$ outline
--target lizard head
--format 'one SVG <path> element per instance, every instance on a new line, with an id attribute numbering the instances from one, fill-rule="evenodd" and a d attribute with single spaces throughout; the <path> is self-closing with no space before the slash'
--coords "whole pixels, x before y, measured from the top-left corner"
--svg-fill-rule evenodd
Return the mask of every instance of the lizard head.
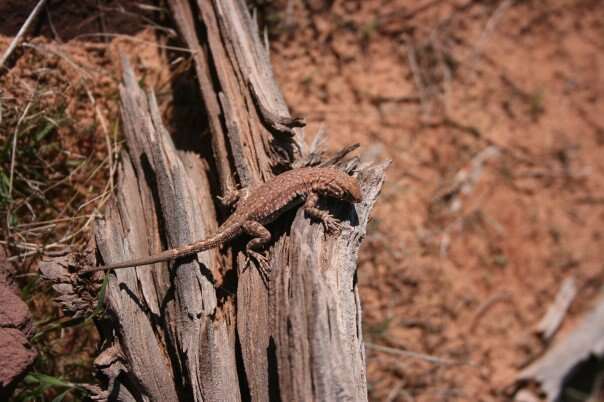
<path id="1" fill-rule="evenodd" d="M 358 180 L 344 172 L 338 171 L 327 186 L 326 191 L 327 195 L 350 202 L 358 203 L 362 201 L 362 192 Z"/>

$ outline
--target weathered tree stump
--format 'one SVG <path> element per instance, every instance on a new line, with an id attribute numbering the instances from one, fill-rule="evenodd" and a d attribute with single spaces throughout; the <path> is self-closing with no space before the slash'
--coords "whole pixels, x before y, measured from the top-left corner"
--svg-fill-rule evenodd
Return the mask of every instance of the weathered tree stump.
<path id="1" fill-rule="evenodd" d="M 152 400 L 240 401 L 367 400 L 365 358 L 361 326 L 361 309 L 356 280 L 356 254 L 365 232 L 369 213 L 381 188 L 386 164 L 360 167 L 357 160 L 342 161 L 345 151 L 331 161 L 356 174 L 362 185 L 364 201 L 356 206 L 323 204 L 345 223 L 343 232 L 337 236 L 329 235 L 300 210 L 286 215 L 269 227 L 275 239 L 268 250 L 272 272 L 267 287 L 256 269 L 245 269 L 242 251 L 245 239 L 208 252 L 171 262 L 114 271 L 109 276 L 105 292 L 107 319 L 98 322 L 105 341 L 95 363 L 103 382 L 99 397 L 129 401 Z M 256 26 L 242 0 L 199 0 L 194 9 L 187 0 L 174 0 L 169 2 L 181 35 L 193 53 L 199 87 L 211 137 L 212 158 L 206 159 L 186 149 L 177 149 L 163 125 L 153 93 L 144 93 L 129 65 L 124 60 L 121 94 L 123 129 L 129 151 L 122 154 L 115 196 L 96 228 L 96 254 L 105 264 L 147 255 L 207 237 L 229 213 L 215 201 L 217 195 L 228 195 L 237 187 L 250 187 L 290 167 L 321 163 L 322 153 L 313 147 L 308 151 L 302 140 L 302 120 L 291 118 L 271 71 L 267 51 L 260 41 Z M 81 292 L 86 286 L 75 275 L 59 280 L 56 271 L 74 263 L 72 256 L 47 262 L 43 270 L 57 282 L 63 281 L 62 300 L 71 310 L 85 308 L 67 294 Z"/>

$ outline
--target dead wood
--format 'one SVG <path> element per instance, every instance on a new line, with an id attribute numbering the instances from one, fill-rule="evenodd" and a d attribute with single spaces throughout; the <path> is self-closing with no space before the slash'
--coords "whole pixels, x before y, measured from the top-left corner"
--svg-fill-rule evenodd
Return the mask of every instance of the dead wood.
<path id="1" fill-rule="evenodd" d="M 208 159 L 184 149 L 177 149 L 163 124 L 153 93 L 144 93 L 126 59 L 123 63 L 123 83 L 120 89 L 123 130 L 129 150 L 121 155 L 116 193 L 95 229 L 96 254 L 105 264 L 147 255 L 207 237 L 229 213 L 215 201 L 218 195 L 231 196 L 235 188 L 251 187 L 281 171 L 296 166 L 336 163 L 346 170 L 355 172 L 361 183 L 365 201 L 354 206 L 324 202 L 324 206 L 347 224 L 339 237 L 325 234 L 322 225 L 312 222 L 302 211 L 284 216 L 270 227 L 275 240 L 268 250 L 272 272 L 267 288 L 256 269 L 244 269 L 243 242 L 236 241 L 219 249 L 171 262 L 110 272 L 105 292 L 106 318 L 98 321 L 103 337 L 102 351 L 95 362 L 103 388 L 97 397 L 121 400 L 194 400 L 198 401 L 333 400 L 367 401 L 365 357 L 361 325 L 361 309 L 356 280 L 356 255 L 366 230 L 369 213 L 381 188 L 387 163 L 361 167 L 357 159 L 344 160 L 351 147 L 327 160 L 317 141 L 309 150 L 302 141 L 303 120 L 291 117 L 272 74 L 267 50 L 259 39 L 258 29 L 242 0 L 197 1 L 171 0 L 169 4 L 179 31 L 193 55 L 203 109 L 207 115 L 212 148 Z M 75 312 L 94 308 L 88 303 L 91 286 L 98 291 L 100 282 L 85 285 L 66 269 L 78 261 L 71 255 L 45 262 L 44 267 L 61 293 L 64 307 Z M 95 260 L 91 252 L 84 259 Z M 99 281 L 104 274 L 94 274 Z"/>
<path id="2" fill-rule="evenodd" d="M 544 340 L 549 340 L 556 332 L 560 326 L 570 306 L 576 295 L 577 291 L 574 278 L 572 276 L 566 278 L 563 282 L 552 305 L 548 308 L 547 312 L 540 322 L 537 324 L 536 331 L 541 337 Z"/>
<path id="3" fill-rule="evenodd" d="M 559 401 L 563 387 L 578 365 L 592 356 L 602 358 L 604 354 L 604 296 L 599 301 L 595 306 L 568 335 L 554 344 L 543 356 L 524 369 L 518 376 L 518 380 L 523 382 L 532 381 L 539 383 L 546 394 L 548 401 Z"/>

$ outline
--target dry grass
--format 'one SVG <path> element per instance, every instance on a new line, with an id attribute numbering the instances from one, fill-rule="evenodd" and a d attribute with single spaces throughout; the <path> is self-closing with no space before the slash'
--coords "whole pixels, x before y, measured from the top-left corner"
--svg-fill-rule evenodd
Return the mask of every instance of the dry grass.
<path id="1" fill-rule="evenodd" d="M 41 282 L 35 265 L 40 256 L 56 253 L 67 248 L 80 249 L 89 240 L 91 227 L 112 191 L 116 157 L 119 149 L 117 103 L 111 100 L 117 95 L 117 80 L 99 80 L 98 73 L 79 64 L 77 54 L 71 55 L 69 47 L 49 49 L 44 43 L 25 44 L 26 50 L 15 67 L 0 78 L 1 95 L 0 142 L 0 214 L 2 222 L 2 237 L 0 242 L 17 268 L 17 277 L 23 298 L 28 304 L 34 317 L 35 326 L 32 342 L 39 354 L 32 372 L 24 379 L 15 396 L 15 400 L 81 399 L 86 391 L 76 383 L 91 380 L 91 366 L 97 342 L 97 335 L 90 319 L 73 319 L 64 316 L 52 301 L 53 293 L 49 286 Z M 104 77 L 111 77 L 111 72 L 103 71 Z"/>

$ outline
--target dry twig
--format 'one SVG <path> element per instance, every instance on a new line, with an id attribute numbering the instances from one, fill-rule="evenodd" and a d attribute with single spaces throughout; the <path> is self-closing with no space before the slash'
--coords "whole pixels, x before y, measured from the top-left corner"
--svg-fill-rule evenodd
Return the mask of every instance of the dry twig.
<path id="1" fill-rule="evenodd" d="M 370 349 L 380 352 L 400 356 L 407 358 L 417 358 L 431 363 L 445 365 L 453 365 L 466 364 L 454 360 L 443 358 L 418 352 L 415 352 L 396 348 L 379 345 L 369 342 L 365 342 L 365 346 Z"/>
<path id="2" fill-rule="evenodd" d="M 36 17 L 45 5 L 47 0 L 39 0 L 37 4 L 32 11 L 29 16 L 24 23 L 17 34 L 11 42 L 9 46 L 5 51 L 0 61 L 0 68 L 4 67 L 4 65 L 25 34 Z"/>
<path id="3" fill-rule="evenodd" d="M 556 332 L 563 320 L 570 306 L 576 295 L 577 291 L 574 279 L 573 277 L 568 277 L 563 282 L 554 301 L 548 310 L 546 314 L 535 328 L 544 340 L 550 339 Z"/>

